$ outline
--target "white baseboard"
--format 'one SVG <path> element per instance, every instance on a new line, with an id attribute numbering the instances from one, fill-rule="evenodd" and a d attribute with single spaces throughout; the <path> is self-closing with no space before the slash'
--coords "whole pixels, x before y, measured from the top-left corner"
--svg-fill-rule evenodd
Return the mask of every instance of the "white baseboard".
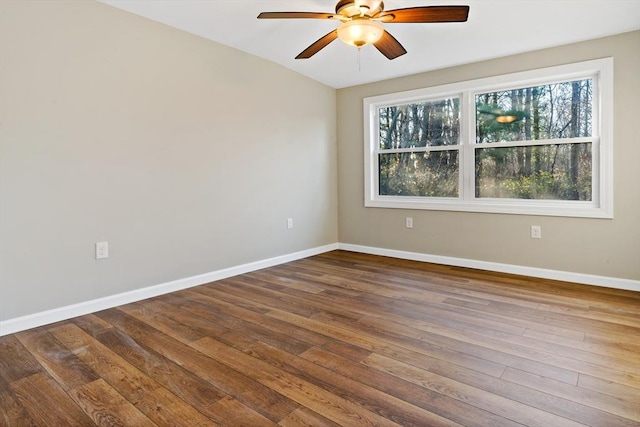
<path id="1" fill-rule="evenodd" d="M 382 256 L 447 265 L 459 267 L 464 267 L 499 272 L 577 283 L 640 292 L 640 281 L 570 272 L 499 263 L 459 258 L 380 248 L 349 244 L 339 243 L 337 248 L 344 250 Z"/>
<path id="2" fill-rule="evenodd" d="M 327 245 L 276 257 L 249 263 L 199 275 L 194 276 L 119 294 L 66 306 L 46 311 L 12 319 L 0 321 L 0 336 L 6 335 L 87 314 L 161 295 L 246 273 L 335 250 L 338 248 L 338 243 Z"/>
<path id="3" fill-rule="evenodd" d="M 336 243 L 224 269 L 119 294 L 66 306 L 0 322 L 0 336 L 6 335 L 126 304 L 212 282 L 234 276 L 316 255 L 338 249 L 349 251 L 396 258 L 492 271 L 571 282 L 640 292 L 640 281 L 522 266 L 466 259 L 387 249 L 342 243 Z"/>

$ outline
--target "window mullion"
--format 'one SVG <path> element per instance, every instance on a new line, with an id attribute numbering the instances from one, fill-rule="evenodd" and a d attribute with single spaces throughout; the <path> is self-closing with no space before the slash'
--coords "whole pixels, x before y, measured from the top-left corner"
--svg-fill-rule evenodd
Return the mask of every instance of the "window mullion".
<path id="1" fill-rule="evenodd" d="M 462 129 L 461 134 L 462 142 L 461 140 L 462 147 L 461 154 L 462 158 L 461 167 L 461 196 L 463 200 L 468 201 L 472 200 L 475 195 L 475 152 L 474 148 L 475 140 L 475 104 L 473 98 L 473 94 L 469 91 L 465 91 L 462 95 L 462 112 L 461 123 Z"/>

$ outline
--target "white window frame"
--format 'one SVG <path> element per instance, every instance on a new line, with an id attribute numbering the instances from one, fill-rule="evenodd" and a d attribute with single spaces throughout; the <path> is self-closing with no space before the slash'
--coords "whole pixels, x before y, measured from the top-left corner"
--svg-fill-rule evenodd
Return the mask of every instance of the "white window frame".
<path id="1" fill-rule="evenodd" d="M 486 78 L 403 92 L 364 98 L 364 167 L 365 207 L 437 210 L 597 218 L 613 218 L 613 58 L 605 58 L 594 60 Z M 581 142 L 592 142 L 592 201 L 582 201 L 475 198 L 475 148 L 497 146 L 503 147 L 535 145 L 555 143 L 566 144 L 572 139 L 550 140 L 527 142 L 508 142 L 476 144 L 475 107 L 475 94 L 593 78 L 592 118 L 592 137 L 575 138 Z M 459 97 L 461 114 L 460 123 L 460 142 L 459 146 L 427 147 L 427 151 L 459 148 L 459 194 L 457 198 L 392 196 L 378 195 L 379 157 L 380 149 L 378 111 L 383 107 L 444 98 Z M 418 151 L 426 151 L 421 147 Z"/>

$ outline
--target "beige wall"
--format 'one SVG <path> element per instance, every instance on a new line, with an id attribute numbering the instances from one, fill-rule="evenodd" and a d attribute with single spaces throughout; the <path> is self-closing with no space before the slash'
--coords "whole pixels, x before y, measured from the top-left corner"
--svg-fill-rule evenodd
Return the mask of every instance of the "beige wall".
<path id="1" fill-rule="evenodd" d="M 269 62 L 93 1 L 23 1 L 1 0 L 0 5 L 0 261 L 0 321 L 336 242 L 337 238 L 337 212 L 335 90 Z M 94 260 L 94 242 L 109 241 L 110 259 Z M 295 229 L 286 230 L 286 217 L 294 217 Z"/>
<path id="2" fill-rule="evenodd" d="M 337 97 L 338 126 L 339 240 L 344 243 L 493 262 L 636 280 L 640 277 L 640 31 L 612 37 L 462 66 L 339 90 Z M 363 98 L 378 95 L 599 58 L 613 56 L 615 72 L 614 175 L 614 220 L 451 212 L 369 208 L 363 207 Z M 529 238 L 529 225 L 541 225 L 543 237 L 540 241 Z M 405 216 L 414 217 L 413 230 L 404 229 Z"/>

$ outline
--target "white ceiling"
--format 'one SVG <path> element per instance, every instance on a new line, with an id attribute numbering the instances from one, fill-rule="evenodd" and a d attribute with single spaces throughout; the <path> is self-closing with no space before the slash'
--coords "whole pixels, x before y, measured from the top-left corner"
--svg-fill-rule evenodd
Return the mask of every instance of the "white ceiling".
<path id="1" fill-rule="evenodd" d="M 360 53 L 359 66 L 357 49 L 337 40 L 309 59 L 295 61 L 294 57 L 317 39 L 336 28 L 338 21 L 313 19 L 257 20 L 259 12 L 296 11 L 333 12 L 337 1 L 315 0 L 101 0 L 99 1 L 269 60 L 335 88 L 340 88 L 467 63 L 640 29 L 640 0 L 385 0 L 385 10 L 419 6 L 444 5 L 470 5 L 468 23 L 412 24 L 385 24 L 385 28 L 407 49 L 407 54 L 391 61 L 387 59 L 372 46 L 365 46 Z"/>

